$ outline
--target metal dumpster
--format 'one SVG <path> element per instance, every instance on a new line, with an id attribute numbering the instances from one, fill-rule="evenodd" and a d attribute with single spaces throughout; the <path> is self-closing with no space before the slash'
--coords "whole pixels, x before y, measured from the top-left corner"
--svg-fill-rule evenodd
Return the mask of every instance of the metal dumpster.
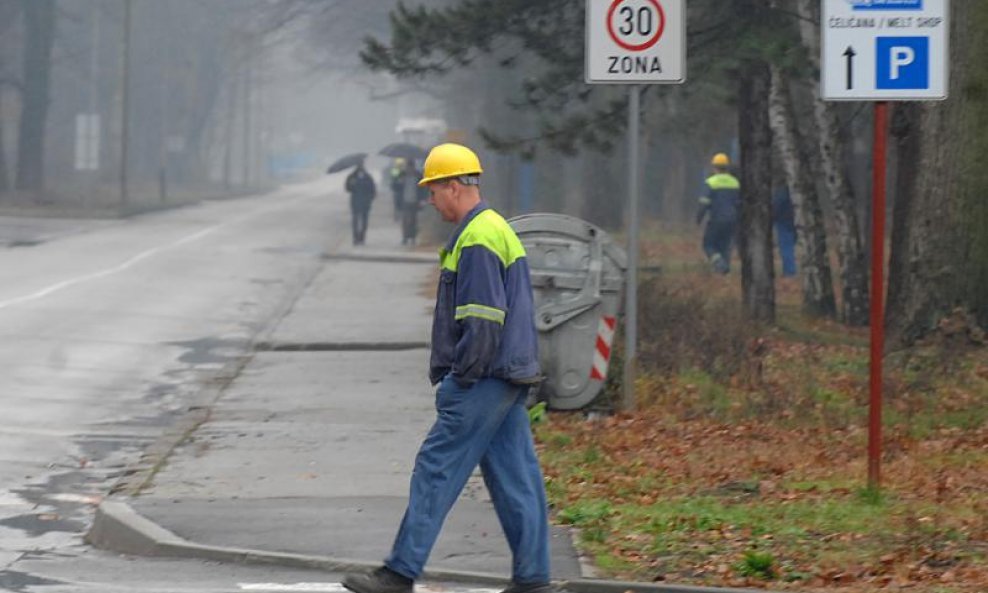
<path id="1" fill-rule="evenodd" d="M 540 386 L 537 398 L 548 403 L 551 408 L 566 410 L 584 407 L 598 395 L 606 379 L 617 319 L 621 307 L 626 267 L 626 253 L 613 243 L 605 231 L 581 219 L 559 214 L 529 214 L 509 219 L 510 223 L 525 247 L 530 268 L 536 307 L 536 325 L 539 331 L 540 359 L 545 380 Z"/>

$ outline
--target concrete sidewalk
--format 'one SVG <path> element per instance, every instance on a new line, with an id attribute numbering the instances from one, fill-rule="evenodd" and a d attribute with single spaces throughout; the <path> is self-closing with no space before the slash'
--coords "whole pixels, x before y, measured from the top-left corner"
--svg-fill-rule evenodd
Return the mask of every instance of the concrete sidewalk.
<path id="1" fill-rule="evenodd" d="M 378 566 L 389 549 L 404 509 L 414 456 L 434 417 L 434 391 L 427 381 L 428 347 L 436 259 L 433 255 L 402 251 L 384 213 L 374 218 L 381 232 L 370 232 L 368 247 L 332 249 L 320 272 L 276 326 L 256 340 L 256 351 L 230 372 L 230 382 L 219 386 L 207 417 L 194 411 L 188 425 L 165 437 L 156 472 L 145 468 L 152 481 L 136 495 L 116 494 L 102 504 L 88 539 L 98 546 L 132 554 L 187 556 L 227 561 L 273 563 L 337 571 Z M 510 554 L 481 478 L 475 474 L 450 515 L 427 568 L 426 579 L 477 584 L 504 584 L 510 574 Z M 575 591 L 710 591 L 714 589 L 582 580 L 593 572 L 581 563 L 568 530 L 557 527 L 552 530 L 553 575 Z"/>
<path id="2" fill-rule="evenodd" d="M 415 453 L 434 417 L 433 390 L 427 379 L 429 334 L 433 304 L 431 296 L 436 255 L 400 249 L 398 230 L 383 212 L 374 217 L 366 246 L 350 247 L 342 236 L 328 252 L 321 270 L 284 318 L 255 342 L 256 350 L 216 401 L 206 422 L 173 450 L 149 487 L 134 497 L 110 499 L 111 503 L 125 503 L 138 515 L 191 543 L 305 556 L 358 560 L 377 565 L 388 551 L 403 512 Z M 430 568 L 509 575 L 510 555 L 481 479 L 475 475 L 451 515 L 430 560 Z M 552 534 L 556 575 L 570 579 L 581 574 L 568 534 L 559 528 Z M 102 545 L 118 548 L 103 516 L 93 532 Z"/>

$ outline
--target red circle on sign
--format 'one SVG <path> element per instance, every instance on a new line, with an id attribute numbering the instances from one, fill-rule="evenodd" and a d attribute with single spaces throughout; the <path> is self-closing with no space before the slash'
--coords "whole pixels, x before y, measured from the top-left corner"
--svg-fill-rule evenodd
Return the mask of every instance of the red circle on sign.
<path id="1" fill-rule="evenodd" d="M 607 15 L 607 31 L 614 42 L 621 47 L 630 51 L 642 51 L 650 48 L 656 44 L 664 32 L 665 20 L 664 12 L 658 0 L 648 0 L 655 8 L 659 17 L 659 25 L 654 36 L 640 44 L 630 44 L 624 41 L 615 33 L 612 20 L 613 14 L 620 4 L 627 0 L 614 0 L 609 9 Z"/>

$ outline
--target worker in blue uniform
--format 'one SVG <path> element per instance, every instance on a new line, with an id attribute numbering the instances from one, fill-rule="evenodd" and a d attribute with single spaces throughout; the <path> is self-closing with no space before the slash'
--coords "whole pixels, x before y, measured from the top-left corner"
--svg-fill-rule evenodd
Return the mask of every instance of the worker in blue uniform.
<path id="1" fill-rule="evenodd" d="M 730 159 L 725 153 L 717 153 L 710 161 L 715 173 L 705 180 L 705 191 L 699 200 L 700 207 L 697 216 L 697 223 L 701 224 L 706 216 L 708 217 L 703 237 L 703 250 L 714 271 L 726 275 L 730 270 L 730 264 L 732 245 L 736 231 L 740 202 L 740 183 L 729 171 Z"/>
<path id="2" fill-rule="evenodd" d="M 479 465 L 513 557 L 511 583 L 503 593 L 550 593 L 548 520 L 543 478 L 534 447 L 526 406 L 528 388 L 540 378 L 534 303 L 525 249 L 508 223 L 480 197 L 479 183 L 482 170 L 476 153 L 459 144 L 443 144 L 433 148 L 425 161 L 420 186 L 428 188 L 430 202 L 444 220 L 457 226 L 440 254 L 440 274 L 431 340 L 430 381 L 439 387 L 436 392 L 436 419 L 416 458 L 407 507 L 391 550 L 382 566 L 368 574 L 348 574 L 341 583 L 354 593 L 412 593 L 414 581 L 420 576 L 445 519 L 474 469 Z"/>
<path id="3" fill-rule="evenodd" d="M 797 267 L 795 254 L 796 234 L 794 206 L 787 185 L 781 185 L 773 190 L 772 203 L 772 220 L 781 261 L 783 277 L 794 277 L 797 272 Z"/>

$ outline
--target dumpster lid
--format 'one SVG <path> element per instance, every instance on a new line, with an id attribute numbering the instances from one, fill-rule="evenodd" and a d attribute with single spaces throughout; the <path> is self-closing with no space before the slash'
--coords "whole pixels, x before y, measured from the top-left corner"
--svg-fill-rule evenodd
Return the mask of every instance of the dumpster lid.
<path id="1" fill-rule="evenodd" d="M 623 273 L 627 268 L 627 259 L 625 251 L 613 243 L 609 235 L 602 229 L 581 219 L 566 215 L 551 213 L 534 213 L 513 217 L 508 221 L 524 244 L 527 236 L 536 235 L 550 235 L 582 243 L 590 243 L 596 239 L 600 242 L 604 256 Z"/>

